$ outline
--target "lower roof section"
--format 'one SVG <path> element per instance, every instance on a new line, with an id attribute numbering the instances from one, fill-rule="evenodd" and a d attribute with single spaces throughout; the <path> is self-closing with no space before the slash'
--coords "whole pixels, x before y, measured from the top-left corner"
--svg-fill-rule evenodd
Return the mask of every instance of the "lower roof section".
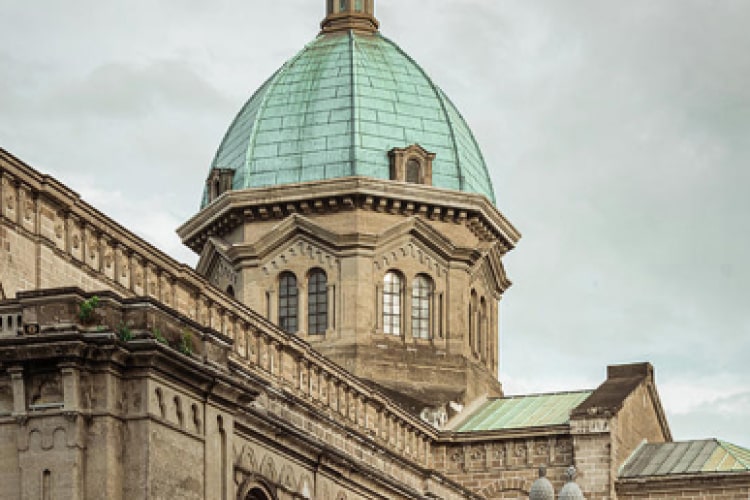
<path id="1" fill-rule="evenodd" d="M 493 399 L 488 400 L 478 408 L 460 424 L 456 432 L 474 432 L 519 429 L 547 426 L 561 425 L 569 423 L 571 412 L 591 395 L 592 391 L 571 392 L 516 396 Z"/>
<path id="2" fill-rule="evenodd" d="M 716 439 L 663 443 L 645 443 L 639 447 L 622 467 L 619 475 L 620 479 L 635 478 L 643 478 L 691 474 L 742 472 L 750 472 L 750 450 Z"/>

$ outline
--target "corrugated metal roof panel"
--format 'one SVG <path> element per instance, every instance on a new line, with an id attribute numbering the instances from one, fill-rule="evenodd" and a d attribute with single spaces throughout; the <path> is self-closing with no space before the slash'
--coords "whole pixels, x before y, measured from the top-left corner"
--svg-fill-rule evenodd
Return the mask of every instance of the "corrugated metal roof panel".
<path id="1" fill-rule="evenodd" d="M 489 400 L 478 409 L 458 428 L 458 432 L 471 432 L 514 429 L 564 424 L 568 422 L 572 410 L 591 395 L 591 391 L 582 391 L 566 393 L 546 394 L 510 397 Z"/>
<path id="2" fill-rule="evenodd" d="M 647 444 L 640 447 L 623 466 L 620 473 L 620 478 L 637 478 L 684 474 L 696 474 L 750 471 L 750 451 L 732 444 L 716 440 L 703 440 L 672 443 L 663 443 Z"/>

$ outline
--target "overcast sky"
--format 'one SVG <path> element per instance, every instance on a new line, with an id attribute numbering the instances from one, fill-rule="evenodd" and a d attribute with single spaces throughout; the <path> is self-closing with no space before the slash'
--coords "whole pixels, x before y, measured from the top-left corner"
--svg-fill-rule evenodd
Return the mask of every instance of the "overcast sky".
<path id="1" fill-rule="evenodd" d="M 593 388 L 604 379 L 606 364 L 648 360 L 656 365 L 658 386 L 676 439 L 718 437 L 750 448 L 750 57 L 750 0 L 375 0 L 383 33 L 409 53 L 451 97 L 475 132 L 491 171 L 500 209 L 525 235 L 505 263 L 514 285 L 506 294 L 501 309 L 501 378 L 508 394 Z M 38 169 L 59 178 L 100 209 L 183 262 L 196 262 L 190 251 L 182 247 L 173 230 L 196 212 L 208 167 L 224 133 L 239 108 L 268 76 L 316 36 L 325 0 L 129 0 L 0 0 L 0 145 Z"/>

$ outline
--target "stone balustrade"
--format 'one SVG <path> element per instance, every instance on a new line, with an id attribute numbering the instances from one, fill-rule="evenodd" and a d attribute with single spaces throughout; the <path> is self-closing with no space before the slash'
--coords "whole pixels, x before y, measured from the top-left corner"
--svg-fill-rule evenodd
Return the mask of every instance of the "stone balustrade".
<path id="1" fill-rule="evenodd" d="M 221 352 L 224 344 L 231 353 L 226 355 L 227 363 L 265 378 L 271 384 L 299 399 L 329 412 L 352 431 L 425 467 L 430 467 L 431 443 L 438 435 L 432 427 L 407 413 L 387 398 L 314 351 L 307 343 L 282 331 L 258 314 L 216 288 L 186 265 L 178 262 L 149 244 L 89 205 L 74 192 L 51 177 L 40 174 L 0 148 L 0 251 L 2 257 L 26 255 L 29 259 L 15 265 L 24 267 L 21 279 L 10 271 L 3 279 L 5 297 L 13 297 L 24 291 L 76 286 L 88 293 L 106 291 L 112 292 L 111 300 L 142 298 L 178 317 L 203 343 L 195 348 L 208 361 L 216 362 L 223 357 L 211 355 L 211 351 Z M 32 323 L 33 319 L 24 310 L 24 321 Z"/>

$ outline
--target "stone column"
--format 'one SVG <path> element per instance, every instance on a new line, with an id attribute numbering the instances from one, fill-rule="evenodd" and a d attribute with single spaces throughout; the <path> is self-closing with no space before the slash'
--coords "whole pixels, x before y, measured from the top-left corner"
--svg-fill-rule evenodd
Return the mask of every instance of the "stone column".
<path id="1" fill-rule="evenodd" d="M 80 381 L 79 372 L 76 366 L 71 363 L 59 364 L 62 376 L 64 406 L 63 408 L 65 412 L 71 412 L 80 410 Z"/>
<path id="2" fill-rule="evenodd" d="M 336 322 L 335 317 L 336 311 L 335 294 L 336 288 L 335 284 L 328 283 L 327 290 L 327 326 L 326 333 L 327 335 L 331 333 L 335 330 L 336 326 Z"/>
<path id="3" fill-rule="evenodd" d="M 300 279 L 297 284 L 298 293 L 297 300 L 297 311 L 298 317 L 297 334 L 303 337 L 306 337 L 308 333 L 308 319 L 307 314 L 308 312 L 307 279 Z"/>
<path id="4" fill-rule="evenodd" d="M 12 366 L 7 369 L 8 373 L 10 374 L 12 387 L 13 399 L 13 416 L 20 416 L 26 414 L 26 405 L 25 386 L 23 374 L 23 368 L 19 366 Z"/>

